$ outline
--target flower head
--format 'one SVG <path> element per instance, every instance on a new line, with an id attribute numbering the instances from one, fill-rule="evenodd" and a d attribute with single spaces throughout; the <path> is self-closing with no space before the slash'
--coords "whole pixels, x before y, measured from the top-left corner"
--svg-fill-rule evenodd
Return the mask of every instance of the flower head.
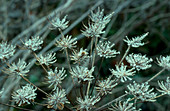
<path id="1" fill-rule="evenodd" d="M 57 44 L 57 47 L 61 47 L 62 49 L 62 50 L 67 48 L 71 49 L 75 47 L 76 47 L 76 42 L 77 44 L 76 38 L 70 39 L 73 37 L 71 36 L 66 35 L 68 36 L 61 38 L 62 39 L 55 41 L 57 42 L 56 46 Z"/>
<path id="2" fill-rule="evenodd" d="M 23 43 L 27 48 L 33 51 L 35 51 L 41 49 L 41 44 L 43 43 L 43 39 L 42 41 L 39 36 L 32 36 L 31 39 L 27 40 L 24 42 Z"/>
<path id="3" fill-rule="evenodd" d="M 71 103 L 67 100 L 66 96 L 66 93 L 64 89 L 60 89 L 57 87 L 56 91 L 51 95 L 47 98 L 48 102 L 47 108 L 51 108 L 58 109 L 62 110 L 64 108 L 64 104 L 67 103 Z"/>
<path id="4" fill-rule="evenodd" d="M 65 16 L 64 17 L 62 20 L 60 18 L 56 17 L 53 18 L 50 22 L 52 26 L 50 29 L 57 29 L 55 28 L 63 30 L 67 28 L 68 27 L 68 23 L 70 22 L 66 21 L 67 15 Z"/>
<path id="5" fill-rule="evenodd" d="M 127 70 L 127 66 L 122 63 L 120 68 L 117 64 L 116 66 L 116 70 L 112 69 L 110 69 L 111 73 L 114 75 L 118 78 L 120 78 L 121 82 L 124 82 L 128 80 L 133 80 L 128 76 L 132 76 L 137 72 L 133 70 L 135 69 L 134 68 Z"/>
<path id="6" fill-rule="evenodd" d="M 137 99 L 144 101 L 149 101 L 153 102 L 157 100 L 153 99 L 155 98 L 157 94 L 151 91 L 155 90 L 152 88 L 153 89 L 149 89 L 150 85 L 149 86 L 147 82 L 145 83 L 139 84 L 134 81 L 133 84 L 129 84 L 127 87 L 129 91 L 125 91 L 125 92 L 134 96 L 136 100 Z"/>
<path id="7" fill-rule="evenodd" d="M 88 95 L 86 96 L 85 96 L 84 100 L 80 98 L 77 98 L 78 104 L 78 110 L 84 111 L 82 110 L 84 110 L 88 111 L 94 107 L 95 103 L 97 103 L 100 99 L 100 97 L 94 97 L 96 96 L 92 97 L 89 97 Z"/>
<path id="8" fill-rule="evenodd" d="M 101 34 L 105 33 L 105 31 L 103 31 L 104 28 L 102 24 L 94 23 L 88 23 L 89 27 L 84 25 L 85 30 L 83 31 L 82 29 L 82 34 L 87 37 L 100 37 Z"/>
<path id="9" fill-rule="evenodd" d="M 162 82 L 158 81 L 158 84 L 161 89 L 158 89 L 158 91 L 164 94 L 168 94 L 170 97 L 170 77 L 167 77 L 166 82 L 160 81 Z"/>
<path id="10" fill-rule="evenodd" d="M 10 67 L 8 69 L 6 68 L 2 71 L 6 73 L 8 73 L 6 74 L 21 76 L 19 75 L 25 76 L 27 72 L 28 74 L 29 70 L 26 69 L 29 64 L 28 64 L 24 61 L 19 59 L 18 63 L 17 64 L 13 63 L 7 67 Z"/>
<path id="11" fill-rule="evenodd" d="M 71 73 L 73 78 L 75 77 L 79 79 L 78 80 L 79 82 L 84 81 L 90 81 L 94 79 L 93 75 L 92 74 L 94 70 L 94 67 L 89 70 L 87 67 L 79 66 L 74 67 L 76 68 L 71 68 L 73 69 L 69 72 Z"/>
<path id="12" fill-rule="evenodd" d="M 153 65 L 149 64 L 153 61 L 151 57 L 150 59 L 145 56 L 147 55 L 143 55 L 143 56 L 140 54 L 132 54 L 134 53 L 130 54 L 126 57 L 127 62 L 131 64 L 129 65 L 137 69 L 138 71 L 142 69 L 143 70 L 145 70 L 151 67 Z"/>
<path id="13" fill-rule="evenodd" d="M 110 41 L 104 42 L 104 43 L 101 41 L 100 41 L 98 46 L 97 47 L 97 54 L 101 57 L 109 58 L 114 57 L 117 55 L 115 54 L 120 54 L 120 52 L 115 51 L 117 50 L 112 50 L 112 48 L 114 45 L 115 44 L 111 44 Z"/>
<path id="14" fill-rule="evenodd" d="M 2 60 L 9 59 L 9 57 L 13 56 L 15 51 L 15 47 L 17 46 L 11 45 L 6 43 L 8 42 L 3 42 L 1 43 L 0 44 L 0 59 Z"/>
<path id="15" fill-rule="evenodd" d="M 129 103 L 130 99 L 131 98 L 128 99 L 125 101 L 124 102 L 120 101 L 115 104 L 115 106 L 113 106 L 110 108 L 108 109 L 112 111 L 140 111 L 142 110 L 140 109 L 137 110 L 136 107 L 135 108 L 133 103 Z"/>
<path id="16" fill-rule="evenodd" d="M 161 58 L 156 58 L 159 66 L 163 67 L 167 69 L 170 69 L 170 56 L 165 56 L 167 57 L 161 56 L 159 57 Z"/>
<path id="17" fill-rule="evenodd" d="M 34 90 L 33 86 L 30 85 L 30 84 L 26 84 L 28 85 L 22 87 L 22 89 L 18 89 L 17 91 L 12 94 L 12 97 L 14 100 L 18 105 L 19 106 L 20 106 L 26 103 L 29 104 L 35 100 L 33 99 L 35 99 L 37 94 L 34 92 L 38 89 L 35 88 Z"/>
<path id="18" fill-rule="evenodd" d="M 48 73 L 47 79 L 48 81 L 46 82 L 50 83 L 50 86 L 48 87 L 54 86 L 54 89 L 52 90 L 56 90 L 58 85 L 58 84 L 62 83 L 62 80 L 68 75 L 64 73 L 67 71 L 63 69 L 65 68 L 63 68 L 60 70 L 57 69 L 57 66 L 54 71 L 54 73 L 51 69 Z"/>
<path id="19" fill-rule="evenodd" d="M 126 42 L 127 42 L 128 46 L 135 47 L 136 48 L 140 46 L 142 46 L 146 43 L 140 41 L 143 40 L 149 33 L 148 32 L 144 34 L 143 35 L 132 38 L 132 40 L 130 40 L 126 35 L 126 39 L 123 40 Z"/>
<path id="20" fill-rule="evenodd" d="M 89 52 L 88 54 L 87 49 L 85 49 L 81 48 L 79 52 L 74 50 L 73 51 L 71 58 L 71 60 L 76 61 L 73 63 L 77 63 L 80 64 L 84 62 L 91 57 L 88 56 Z"/>
<path id="21" fill-rule="evenodd" d="M 112 89 L 118 84 L 114 82 L 116 81 L 115 80 L 111 80 L 111 77 L 110 77 L 106 79 L 98 82 L 98 85 L 95 87 L 97 91 L 101 93 L 102 95 L 106 94 L 104 95 L 108 94 L 112 94 Z"/>
<path id="22" fill-rule="evenodd" d="M 49 65 L 55 63 L 57 61 L 55 55 L 57 54 L 55 53 L 49 53 L 44 56 L 41 54 L 38 59 L 40 60 L 37 60 L 41 63 L 39 64 L 44 64 L 48 66 Z"/>
<path id="23" fill-rule="evenodd" d="M 92 10 L 91 13 L 90 20 L 91 18 L 92 22 L 99 23 L 105 25 L 110 22 L 110 20 L 113 15 L 113 13 L 112 13 L 108 15 L 104 16 L 104 9 L 101 10 L 101 12 L 99 6 L 98 9 L 96 13 L 95 14 Z"/>

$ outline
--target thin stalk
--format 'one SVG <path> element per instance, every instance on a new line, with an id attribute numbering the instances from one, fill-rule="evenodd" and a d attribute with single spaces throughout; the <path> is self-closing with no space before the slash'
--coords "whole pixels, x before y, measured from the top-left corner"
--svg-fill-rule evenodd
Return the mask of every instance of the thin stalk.
<path id="1" fill-rule="evenodd" d="M 93 42 L 94 38 L 92 37 L 91 41 L 91 45 L 90 56 L 92 55 L 93 46 Z M 92 59 L 91 57 L 91 61 L 92 63 Z"/>
<path id="2" fill-rule="evenodd" d="M 146 81 L 149 82 L 161 74 L 165 69 L 164 67 L 162 70 L 158 72 L 158 73 L 148 80 Z"/>
<path id="3" fill-rule="evenodd" d="M 128 53 L 130 49 L 130 47 L 129 45 L 124 55 L 119 63 L 119 67 L 120 65 L 121 64 Z"/>
<path id="4" fill-rule="evenodd" d="M 98 39 L 98 37 L 96 37 L 95 46 L 95 51 L 93 57 L 92 64 L 92 68 L 93 68 L 95 60 L 96 50 Z M 87 93 L 86 94 L 88 95 L 90 88 L 90 81 L 88 82 Z M 92 49 L 91 48 L 91 50 L 92 50 Z"/>
<path id="5" fill-rule="evenodd" d="M 104 57 L 102 57 L 102 60 L 100 64 L 99 70 L 95 79 L 94 85 L 92 86 L 92 90 L 90 94 L 91 96 L 94 89 L 94 87 L 96 83 L 99 78 L 99 73 L 101 69 L 102 64 L 104 60 Z"/>
<path id="6" fill-rule="evenodd" d="M 48 96 L 48 93 L 47 93 L 41 89 L 37 86 L 35 85 L 22 75 L 20 75 L 22 78 L 33 86 L 35 87 L 40 91 Z"/>
<path id="7" fill-rule="evenodd" d="M 161 94 L 153 98 L 149 99 L 150 100 L 158 98 L 167 94 Z"/>
<path id="8" fill-rule="evenodd" d="M 16 106 L 3 103 L 0 102 L 0 104 L 11 107 L 22 110 L 29 111 L 36 111 L 34 110 L 23 108 L 21 108 Z"/>

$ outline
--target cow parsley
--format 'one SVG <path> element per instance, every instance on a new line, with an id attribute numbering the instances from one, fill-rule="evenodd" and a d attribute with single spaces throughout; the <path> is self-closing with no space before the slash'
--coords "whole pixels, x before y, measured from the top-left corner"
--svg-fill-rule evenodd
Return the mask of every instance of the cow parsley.
<path id="1" fill-rule="evenodd" d="M 134 96 L 136 100 L 137 99 L 144 101 L 149 101 L 153 102 L 157 100 L 153 99 L 155 98 L 157 94 L 151 91 L 155 90 L 152 88 L 153 89 L 149 89 L 150 85 L 149 86 L 147 82 L 145 83 L 139 84 L 134 81 L 133 84 L 129 84 L 127 87 L 129 91 L 125 91 L 125 92 Z"/>
<path id="2" fill-rule="evenodd" d="M 111 80 L 111 76 L 106 79 L 101 81 L 98 81 L 98 85 L 95 87 L 97 91 L 101 93 L 102 95 L 106 94 L 104 95 L 108 94 L 112 94 L 112 89 L 118 84 L 114 82 L 116 81 L 115 80 Z"/>
<path id="3" fill-rule="evenodd" d="M 116 66 L 116 70 L 112 69 L 110 69 L 110 70 L 112 74 L 113 75 L 114 75 L 122 81 L 120 82 L 124 82 L 128 80 L 133 80 L 128 76 L 132 76 L 137 72 L 133 70 L 136 68 L 134 68 L 127 70 L 127 66 L 122 63 L 120 68 L 117 64 Z"/>
<path id="4" fill-rule="evenodd" d="M 18 89 L 17 91 L 12 94 L 12 97 L 14 100 L 18 105 L 19 106 L 20 106 L 26 103 L 29 104 L 32 102 L 34 102 L 34 98 L 35 99 L 37 94 L 34 92 L 38 89 L 35 88 L 34 90 L 33 86 L 29 85 L 31 84 L 26 84 L 28 85 L 22 87 L 22 89 Z"/>
<path id="5" fill-rule="evenodd" d="M 89 70 L 87 67 L 79 66 L 74 67 L 76 68 L 71 68 L 73 69 L 69 72 L 71 73 L 73 78 L 78 78 L 78 80 L 79 82 L 84 81 L 90 81 L 94 79 L 94 78 L 92 74 L 94 70 L 94 67 Z"/>
<path id="6" fill-rule="evenodd" d="M 153 65 L 149 64 L 153 61 L 151 57 L 150 59 L 145 56 L 147 55 L 143 55 L 143 56 L 140 54 L 132 54 L 134 53 L 130 54 L 127 56 L 126 57 L 127 62 L 131 64 L 129 65 L 137 69 L 138 71 L 142 69 L 143 70 L 145 70 L 151 67 Z"/>
<path id="7" fill-rule="evenodd" d="M 10 75 L 14 75 L 21 76 L 19 75 L 26 76 L 26 72 L 27 73 L 30 71 L 26 69 L 29 64 L 28 64 L 24 61 L 19 59 L 18 63 L 16 64 L 17 63 L 13 63 L 7 67 L 9 67 L 10 68 L 6 68 L 2 71 L 5 72 L 5 73 Z"/>
<path id="8" fill-rule="evenodd" d="M 160 56 L 160 58 L 156 58 L 159 66 L 163 67 L 167 69 L 170 69 L 170 56 L 165 56 L 167 57 Z"/>
<path id="9" fill-rule="evenodd" d="M 70 103 L 66 97 L 66 93 L 64 89 L 61 89 L 57 88 L 55 92 L 47 98 L 48 101 L 47 105 L 48 103 L 47 108 L 48 108 L 60 109 L 61 111 L 64 107 L 65 102 L 66 103 Z"/>
<path id="10" fill-rule="evenodd" d="M 126 35 L 126 39 L 123 40 L 129 45 L 127 46 L 135 47 L 136 48 L 144 45 L 146 43 L 142 42 L 141 42 L 149 33 L 148 32 L 144 34 L 143 35 L 132 38 L 131 41 Z"/>
<path id="11" fill-rule="evenodd" d="M 162 82 L 158 81 L 158 84 L 161 89 L 158 89 L 158 91 L 164 94 L 168 94 L 170 97 L 170 77 L 167 77 L 166 82 L 160 81 Z"/>
<path id="12" fill-rule="evenodd" d="M 92 97 L 89 97 L 87 94 L 87 97 L 86 95 L 84 99 L 79 98 L 81 97 L 77 98 L 78 104 L 78 109 L 76 110 L 79 110 L 84 111 L 84 110 L 88 111 L 93 108 L 94 108 L 95 103 L 97 103 L 100 99 L 100 97 L 94 97 L 96 96 Z"/>
<path id="13" fill-rule="evenodd" d="M 120 54 L 120 52 L 115 51 L 117 50 L 112 50 L 112 47 L 115 45 L 110 43 L 112 42 L 108 41 L 104 42 L 104 44 L 101 40 L 99 43 L 99 45 L 98 43 L 96 50 L 97 48 L 97 54 L 101 57 L 109 58 L 114 57 L 117 55 L 115 54 Z"/>
<path id="14" fill-rule="evenodd" d="M 9 57 L 13 56 L 15 51 L 15 47 L 17 46 L 11 45 L 6 43 L 8 42 L 3 42 L 1 43 L 0 44 L 0 59 L 2 60 L 9 59 Z"/>
<path id="15" fill-rule="evenodd" d="M 55 63 L 57 61 L 55 55 L 57 54 L 55 53 L 49 53 L 44 56 L 41 54 L 38 59 L 38 61 L 41 63 L 39 64 L 44 64 L 48 66 L 49 65 Z"/>
<path id="16" fill-rule="evenodd" d="M 76 47 L 76 42 L 77 44 L 76 38 L 73 38 L 72 40 L 72 36 L 68 36 L 68 34 L 66 37 L 62 37 L 60 40 L 56 40 L 57 44 L 56 42 L 57 47 L 61 47 L 62 49 L 61 50 L 68 48 L 71 49 Z"/>
<path id="17" fill-rule="evenodd" d="M 50 86 L 48 87 L 54 86 L 54 89 L 52 90 L 56 90 L 58 85 L 58 84 L 62 83 L 62 80 L 68 75 L 64 73 L 66 73 L 66 69 L 65 71 L 63 67 L 61 70 L 56 69 L 58 68 L 56 67 L 54 71 L 50 70 L 48 73 L 47 79 L 48 81 L 46 82 L 50 83 Z"/>
<path id="18" fill-rule="evenodd" d="M 24 42 L 23 43 L 27 48 L 33 51 L 35 51 L 41 49 L 41 44 L 43 44 L 43 40 L 41 40 L 39 36 L 32 36 L 31 39 L 27 40 Z"/>
<path id="19" fill-rule="evenodd" d="M 53 18 L 50 22 L 52 26 L 50 29 L 52 29 L 52 30 L 57 28 L 58 29 L 64 30 L 65 29 L 68 27 L 68 23 L 70 22 L 66 21 L 67 15 L 65 16 L 64 17 L 61 21 L 60 18 L 56 17 Z"/>

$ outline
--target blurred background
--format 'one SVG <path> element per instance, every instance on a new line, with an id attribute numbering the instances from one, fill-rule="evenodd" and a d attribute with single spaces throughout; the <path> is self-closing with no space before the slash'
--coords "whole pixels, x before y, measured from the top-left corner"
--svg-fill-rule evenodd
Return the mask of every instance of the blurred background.
<path id="1" fill-rule="evenodd" d="M 69 20 L 69 27 L 63 31 L 64 34 L 68 34 L 78 38 L 78 47 L 88 48 L 91 38 L 86 38 L 80 33 L 83 28 L 82 23 L 87 25 L 88 21 L 88 17 L 92 9 L 97 11 L 98 6 L 99 8 L 104 9 L 104 13 L 107 14 L 114 12 L 113 16 L 110 22 L 105 29 L 106 33 L 101 36 L 104 37 L 108 40 L 115 44 L 114 48 L 122 53 L 115 58 L 111 59 L 107 59 L 103 62 L 100 73 L 100 78 L 107 78 L 111 74 L 108 68 L 115 68 L 115 64 L 120 60 L 124 53 L 127 48 L 127 46 L 123 40 L 125 36 L 128 36 L 129 38 L 144 34 L 144 33 L 149 32 L 149 35 L 143 41 L 147 43 L 145 46 L 137 48 L 131 48 L 130 53 L 138 53 L 145 54 L 154 60 L 161 55 L 165 56 L 170 54 L 170 0 L 0 0 L 0 41 L 7 41 L 12 44 L 17 44 L 17 50 L 15 54 L 9 61 L 10 63 L 13 62 L 18 61 L 18 58 L 21 58 L 32 64 L 27 68 L 31 70 L 28 76 L 29 80 L 48 92 L 52 89 L 46 89 L 47 85 L 42 83 L 46 75 L 43 71 L 42 68 L 34 64 L 36 60 L 32 58 L 33 56 L 30 51 L 21 49 L 22 45 L 20 39 L 23 40 L 32 36 L 38 35 L 44 39 L 43 49 L 35 53 L 42 54 L 53 51 L 57 53 L 57 63 L 55 63 L 53 67 L 63 67 L 68 68 L 66 62 L 65 55 L 60 50 L 54 46 L 55 39 L 60 37 L 60 33 L 56 30 L 50 30 L 49 27 L 50 24 L 47 19 L 49 16 L 54 17 L 58 16 L 62 18 L 63 16 L 68 15 L 67 20 Z M 11 101 L 11 93 L 20 86 L 24 85 L 26 82 L 8 77 L 8 76 L 0 71 L 0 87 L 5 87 L 5 92 L 1 97 L 0 101 L 4 103 L 15 104 Z M 166 95 L 162 97 L 157 99 L 157 102 L 151 103 L 140 103 L 138 107 L 141 107 L 143 111 L 170 111 L 170 98 Z M 134 80 L 141 82 L 145 81 L 161 70 L 161 68 L 154 61 L 151 68 L 147 70 L 138 72 L 134 77 Z M 114 90 L 112 95 L 108 95 L 98 106 L 107 103 L 110 99 L 118 97 L 124 94 L 124 90 L 126 90 L 126 86 L 130 81 L 123 84 L 121 84 Z M 70 98 L 74 99 L 75 94 L 71 86 L 68 89 L 68 85 L 72 81 L 68 78 L 65 79 L 62 85 L 67 91 Z M 158 87 L 157 80 L 165 80 L 170 73 L 168 71 L 164 71 L 161 75 L 155 79 L 150 83 L 152 87 Z M 10 108 L 2 105 L 0 105 L 0 109 L 4 110 L 17 111 L 17 110 L 11 107 Z M 34 110 L 42 110 L 46 111 L 43 106 L 34 105 Z M 96 62 L 96 66 L 100 66 L 101 59 L 98 57 Z M 36 99 L 36 101 L 43 103 L 41 96 Z M 0 61 L 0 70 L 6 65 Z M 33 105 L 26 105 L 25 108 L 33 107 Z M 37 93 L 45 98 L 45 96 L 39 92 Z M 126 60 L 122 62 L 126 64 Z"/>

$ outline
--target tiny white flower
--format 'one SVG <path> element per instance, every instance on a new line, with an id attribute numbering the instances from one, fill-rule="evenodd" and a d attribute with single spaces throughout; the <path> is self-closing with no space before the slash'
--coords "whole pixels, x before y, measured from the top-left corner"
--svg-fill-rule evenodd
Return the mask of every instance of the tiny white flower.
<path id="1" fill-rule="evenodd" d="M 39 36 L 33 36 L 28 40 L 27 40 L 24 42 L 23 43 L 27 48 L 33 51 L 35 51 L 41 49 L 41 44 L 43 44 L 43 40 L 41 40 Z"/>
<path id="2" fill-rule="evenodd" d="M 34 102 L 34 98 L 35 99 L 37 94 L 34 92 L 38 89 L 35 88 L 34 90 L 33 86 L 29 85 L 31 84 L 26 84 L 28 85 L 22 87 L 22 89 L 18 89 L 17 91 L 12 94 L 12 97 L 14 100 L 18 105 L 19 106 L 20 106 L 26 103 L 29 104 L 32 102 Z"/>
<path id="3" fill-rule="evenodd" d="M 132 38 L 131 41 L 126 35 L 126 39 L 123 40 L 129 45 L 127 46 L 129 46 L 137 48 L 137 47 L 145 45 L 145 43 L 144 42 L 140 42 L 150 33 L 148 32 L 144 34 L 143 35 Z"/>
<path id="4" fill-rule="evenodd" d="M 111 17 L 113 16 L 113 13 L 109 14 L 105 16 L 104 15 L 104 9 L 101 10 L 101 12 L 99 6 L 98 9 L 96 13 L 95 14 L 92 10 L 91 13 L 90 19 L 94 22 L 99 23 L 105 25 L 110 22 Z"/>
<path id="5" fill-rule="evenodd" d="M 114 111 L 141 111 L 141 109 L 139 109 L 137 110 L 135 106 L 134 108 L 134 103 L 129 103 L 130 99 L 129 97 L 126 101 L 120 101 L 115 103 L 115 106 L 113 106 L 110 108 L 109 109 L 109 110 Z"/>
<path id="6" fill-rule="evenodd" d="M 67 28 L 68 27 L 68 23 L 70 22 L 66 21 L 67 15 L 66 16 L 65 15 L 63 19 L 58 18 L 60 17 L 55 17 L 51 20 L 50 21 L 50 22 L 52 26 L 50 29 L 57 29 L 55 28 L 63 30 Z"/>
<path id="7" fill-rule="evenodd" d="M 73 63 L 77 64 L 76 63 L 80 64 L 84 62 L 91 57 L 88 56 L 89 52 L 88 54 L 87 49 L 85 49 L 81 48 L 79 52 L 74 50 L 73 51 L 72 56 L 70 56 L 71 58 L 71 60 L 76 61 Z"/>
<path id="8" fill-rule="evenodd" d="M 47 108 L 49 108 L 60 109 L 61 111 L 64 107 L 65 102 L 66 103 L 70 103 L 66 97 L 66 93 L 64 89 L 60 89 L 57 87 L 56 91 L 51 95 L 47 98 L 48 102 L 47 105 L 48 103 Z"/>
<path id="9" fill-rule="evenodd" d="M 101 99 L 98 95 L 98 97 L 92 96 L 94 97 L 89 97 L 87 94 L 84 99 L 79 98 L 81 97 L 77 98 L 78 104 L 78 109 L 76 110 L 79 110 L 84 111 L 84 110 L 88 111 L 93 108 L 94 108 L 94 105 Z"/>
<path id="10" fill-rule="evenodd" d="M 66 69 L 65 71 L 63 67 L 61 70 L 56 69 L 58 68 L 56 67 L 54 71 L 54 73 L 51 69 L 48 73 L 47 79 L 48 81 L 46 82 L 50 83 L 50 86 L 48 87 L 54 86 L 54 89 L 52 90 L 56 90 L 59 83 L 60 84 L 61 84 L 63 79 L 68 75 L 64 73 L 66 73 Z"/>
<path id="11" fill-rule="evenodd" d="M 15 51 L 15 48 L 16 46 L 8 44 L 6 43 L 8 42 L 1 42 L 0 45 L 0 59 L 2 60 L 9 59 L 9 57 L 13 56 Z"/>
<path id="12" fill-rule="evenodd" d="M 161 89 L 159 89 L 157 90 L 163 94 L 168 94 L 170 97 L 170 77 L 167 77 L 166 82 L 160 81 L 162 82 L 158 81 L 158 84 Z"/>
<path id="13" fill-rule="evenodd" d="M 44 64 L 48 66 L 49 65 L 55 63 L 57 61 L 56 56 L 55 58 L 56 53 L 49 53 L 44 56 L 41 54 L 38 59 L 40 60 L 37 60 L 41 63 L 39 64 Z"/>
<path id="14" fill-rule="evenodd" d="M 61 47 L 62 49 L 61 50 L 68 48 L 71 49 L 76 47 L 76 42 L 77 44 L 76 38 L 73 38 L 72 40 L 72 36 L 68 36 L 67 34 L 67 36 L 60 39 L 61 40 L 56 40 L 57 44 L 56 42 L 57 47 Z"/>
<path id="15" fill-rule="evenodd" d="M 73 69 L 69 72 L 71 73 L 73 78 L 76 78 L 74 77 L 78 78 L 79 83 L 80 82 L 83 81 L 90 81 L 94 79 L 93 75 L 92 74 L 94 70 L 94 67 L 89 70 L 87 67 L 81 66 L 76 66 L 75 68 L 71 68 Z"/>
<path id="16" fill-rule="evenodd" d="M 24 61 L 19 59 L 18 63 L 16 64 L 17 63 L 13 63 L 7 67 L 9 67 L 10 68 L 6 68 L 2 71 L 5 72 L 7 74 L 14 76 L 14 75 L 21 76 L 19 75 L 26 76 L 26 72 L 27 73 L 30 71 L 26 69 L 29 64 L 28 64 Z"/>
<path id="17" fill-rule="evenodd" d="M 157 94 L 153 92 L 154 88 L 150 89 L 150 84 L 149 86 L 147 82 L 145 83 L 140 84 L 135 82 L 134 80 L 133 83 L 134 84 L 131 84 L 127 85 L 127 87 L 129 91 L 125 91 L 125 92 L 134 96 L 136 100 L 137 99 L 144 101 L 149 101 L 153 102 L 157 100 L 153 99 L 155 98 Z"/>
<path id="18" fill-rule="evenodd" d="M 110 43 L 112 42 L 108 41 L 104 42 L 104 44 L 101 40 L 99 43 L 99 45 L 98 43 L 96 50 L 97 48 L 97 54 L 101 57 L 109 58 L 114 57 L 117 55 L 115 54 L 120 54 L 120 52 L 118 52 L 115 50 L 111 48 L 115 45 Z"/>
<path id="19" fill-rule="evenodd" d="M 85 30 L 83 31 L 82 29 L 82 34 L 87 37 L 100 37 L 101 34 L 105 33 L 105 31 L 103 31 L 104 28 L 102 24 L 94 23 L 90 23 L 92 24 L 88 23 L 88 26 L 86 26 L 84 25 Z"/>
<path id="20" fill-rule="evenodd" d="M 159 57 L 161 58 L 156 58 L 159 66 L 163 67 L 164 68 L 169 70 L 170 68 L 170 56 L 165 56 L 167 57 L 161 56 Z"/>
<path id="21" fill-rule="evenodd" d="M 101 93 L 102 95 L 106 94 L 104 95 L 111 94 L 112 94 L 112 89 L 118 84 L 114 82 L 116 81 L 115 80 L 111 80 L 111 77 L 110 77 L 106 79 L 98 82 L 98 85 L 95 87 L 97 91 Z"/>
<path id="22" fill-rule="evenodd" d="M 120 78 L 121 82 L 124 82 L 128 80 L 133 80 L 128 76 L 132 76 L 137 72 L 133 70 L 136 68 L 134 68 L 127 70 L 127 66 L 122 63 L 120 68 L 118 65 L 114 65 L 116 66 L 116 70 L 112 69 L 110 69 L 110 70 L 112 74 L 113 75 L 114 75 L 118 78 Z"/>
<path id="23" fill-rule="evenodd" d="M 145 56 L 147 55 L 137 54 L 132 54 L 134 53 L 130 54 L 127 56 L 126 57 L 127 62 L 131 64 L 129 65 L 137 69 L 138 71 L 142 69 L 143 70 L 145 70 L 151 67 L 153 65 L 149 64 L 153 61 L 151 57 L 150 59 Z"/>

